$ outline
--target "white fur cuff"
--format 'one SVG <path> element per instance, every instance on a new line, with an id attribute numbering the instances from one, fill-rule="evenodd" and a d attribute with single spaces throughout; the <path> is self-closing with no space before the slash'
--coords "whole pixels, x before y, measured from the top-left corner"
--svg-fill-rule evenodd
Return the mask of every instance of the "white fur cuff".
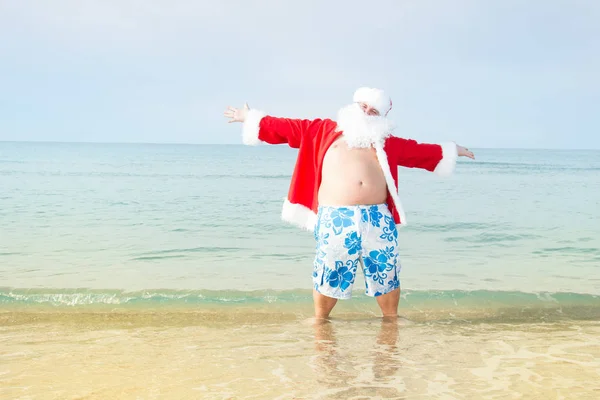
<path id="1" fill-rule="evenodd" d="M 314 231 L 315 226 L 317 221 L 317 215 L 310 209 L 300 204 L 296 204 L 292 203 L 287 199 L 285 199 L 284 202 L 281 215 L 282 220 L 297 226 L 308 231 Z"/>
<path id="2" fill-rule="evenodd" d="M 441 144 L 442 150 L 442 158 L 438 164 L 433 172 L 439 176 L 445 177 L 451 175 L 454 171 L 456 165 L 456 161 L 458 156 L 457 151 L 457 145 L 453 142 Z"/>
<path id="3" fill-rule="evenodd" d="M 249 110 L 243 125 L 242 140 L 244 144 L 249 145 L 257 145 L 261 143 L 259 136 L 259 124 L 262 119 L 266 114 L 261 111 L 253 109 Z"/>

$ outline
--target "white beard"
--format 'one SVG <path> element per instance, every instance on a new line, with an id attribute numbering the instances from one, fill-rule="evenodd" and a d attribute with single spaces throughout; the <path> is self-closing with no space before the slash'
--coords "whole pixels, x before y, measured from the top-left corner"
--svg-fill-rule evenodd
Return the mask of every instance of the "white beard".
<path id="1" fill-rule="evenodd" d="M 337 124 L 337 130 L 343 132 L 343 135 L 349 147 L 358 147 L 365 148 L 378 143 L 382 143 L 385 138 L 391 135 L 394 128 L 392 123 L 385 117 L 367 115 L 357 103 L 353 103 L 340 109 L 338 113 Z"/>

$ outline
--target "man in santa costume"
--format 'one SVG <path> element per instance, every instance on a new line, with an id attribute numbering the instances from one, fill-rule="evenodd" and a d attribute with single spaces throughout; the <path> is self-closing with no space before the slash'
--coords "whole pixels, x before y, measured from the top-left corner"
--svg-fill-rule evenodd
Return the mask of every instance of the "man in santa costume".
<path id="1" fill-rule="evenodd" d="M 299 150 L 287 197 L 284 202 L 281 216 L 283 220 L 313 232 L 316 242 L 316 252 L 313 268 L 313 295 L 316 319 L 327 319 L 338 299 L 349 299 L 359 264 L 365 278 L 366 294 L 376 298 L 384 317 L 396 317 L 400 294 L 397 226 L 406 225 L 406 219 L 398 194 L 397 167 L 422 168 L 443 177 L 453 173 L 458 155 L 475 158 L 472 152 L 452 142 L 439 144 L 427 144 L 391 135 L 394 128 L 386 116 L 392 107 L 392 100 L 380 89 L 363 87 L 355 91 L 352 103 L 339 110 L 336 121 L 329 119 L 293 119 L 270 116 L 245 104 L 242 108 L 229 107 L 225 112 L 230 122 L 243 122 L 242 139 L 246 145 L 269 144 L 285 144 Z"/>

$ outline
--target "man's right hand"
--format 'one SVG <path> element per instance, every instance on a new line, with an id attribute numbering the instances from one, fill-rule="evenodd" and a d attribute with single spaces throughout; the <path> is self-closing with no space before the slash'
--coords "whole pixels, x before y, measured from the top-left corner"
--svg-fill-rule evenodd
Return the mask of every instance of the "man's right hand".
<path id="1" fill-rule="evenodd" d="M 249 106 L 246 102 L 243 107 L 243 108 L 240 109 L 232 107 L 231 106 L 225 111 L 224 116 L 231 119 L 227 123 L 236 122 L 244 122 L 247 116 L 249 110 Z"/>

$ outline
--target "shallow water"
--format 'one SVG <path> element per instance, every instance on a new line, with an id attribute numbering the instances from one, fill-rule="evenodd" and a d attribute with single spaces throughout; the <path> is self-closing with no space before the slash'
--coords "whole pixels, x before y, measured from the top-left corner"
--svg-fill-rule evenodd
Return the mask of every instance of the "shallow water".
<path id="1" fill-rule="evenodd" d="M 285 146 L 210 146 L 41 143 L 0 143 L 0 286 L 19 288 L 73 288 L 143 290 L 151 289 L 222 290 L 289 290 L 310 288 L 314 243 L 312 235 L 280 221 L 281 207 L 286 196 L 297 152 Z M 453 177 L 439 178 L 426 170 L 399 168 L 399 195 L 407 215 L 408 225 L 399 231 L 402 288 L 423 290 L 562 291 L 600 295 L 600 189 L 600 151 L 504 150 L 476 149 L 477 160 L 460 160 Z"/>
<path id="2" fill-rule="evenodd" d="M 470 313 L 471 320 L 429 312 L 427 318 L 388 321 L 349 306 L 342 307 L 330 322 L 316 323 L 310 317 L 310 308 L 289 305 L 285 307 L 216 307 L 206 309 L 104 310 L 76 309 L 61 311 L 44 308 L 29 308 L 0 313 L 0 398 L 43 399 L 107 399 L 180 399 L 184 398 L 227 399 L 444 399 L 452 398 L 511 399 L 596 399 L 600 393 L 600 322 L 587 320 L 503 323 L 486 322 Z"/>
<path id="3" fill-rule="evenodd" d="M 314 243 L 312 235 L 282 223 L 279 216 L 297 153 L 285 147 L 0 143 L 0 399 L 438 399 L 600 399 L 600 226 L 600 155 L 599 151 L 477 150 L 477 161 L 460 161 L 455 176 L 441 180 L 424 171 L 399 169 L 400 195 L 410 224 L 399 231 L 402 293 L 400 323 L 383 322 L 373 299 L 364 297 L 360 272 L 352 300 L 337 304 L 330 323 L 315 325 L 312 320 L 311 278 Z"/>

